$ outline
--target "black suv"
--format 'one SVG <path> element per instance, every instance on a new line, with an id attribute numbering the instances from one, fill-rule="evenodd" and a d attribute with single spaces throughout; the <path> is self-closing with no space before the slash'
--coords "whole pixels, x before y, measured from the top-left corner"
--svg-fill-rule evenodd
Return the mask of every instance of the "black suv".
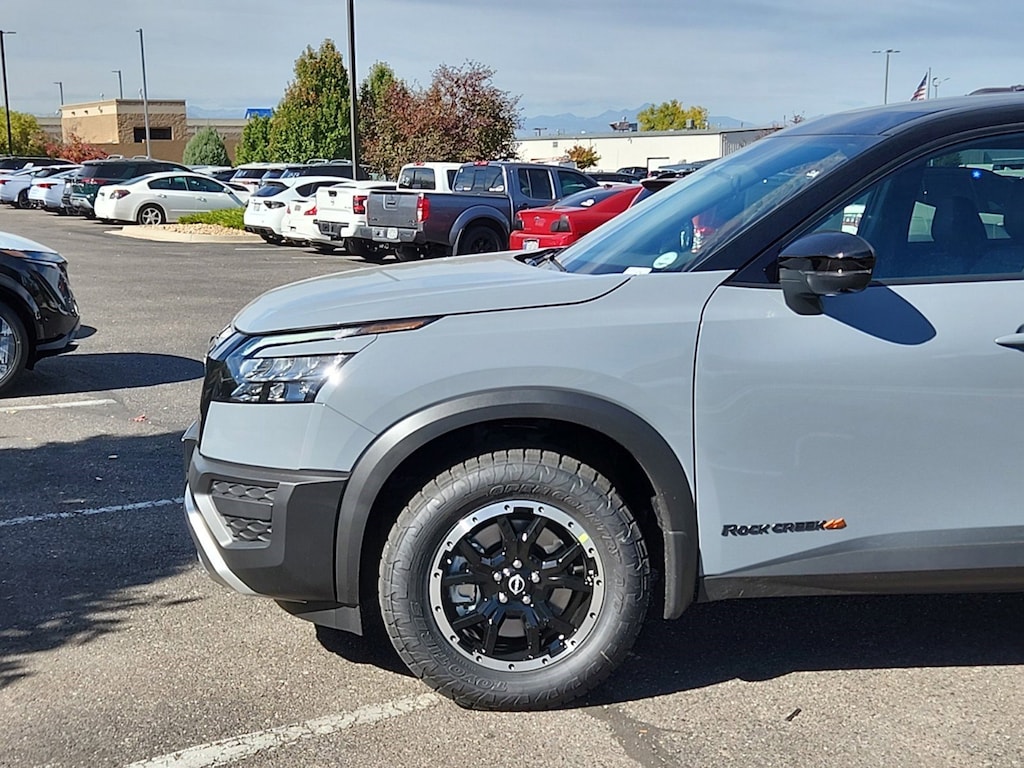
<path id="1" fill-rule="evenodd" d="M 38 359 L 68 350 L 73 342 L 80 324 L 78 308 L 69 284 L 66 260 L 52 249 L 30 240 L 0 231 L 0 395 L 25 368 L 32 368 Z"/>
<path id="2" fill-rule="evenodd" d="M 89 218 L 94 216 L 94 201 L 99 187 L 158 172 L 178 170 L 192 173 L 189 168 L 181 164 L 142 157 L 129 159 L 115 158 L 88 161 L 83 164 L 78 176 L 70 186 L 69 204 L 72 212 L 82 214 Z"/>

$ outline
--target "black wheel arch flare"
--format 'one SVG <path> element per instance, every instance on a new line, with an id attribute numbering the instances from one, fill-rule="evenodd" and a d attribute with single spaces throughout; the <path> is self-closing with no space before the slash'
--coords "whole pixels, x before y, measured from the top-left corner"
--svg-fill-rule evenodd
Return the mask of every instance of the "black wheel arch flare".
<path id="1" fill-rule="evenodd" d="M 428 407 L 410 415 L 388 428 L 366 449 L 355 464 L 340 505 L 335 547 L 337 602 L 352 606 L 359 605 L 361 553 L 369 518 L 375 502 L 392 473 L 419 448 L 455 430 L 484 422 L 508 419 L 540 419 L 569 422 L 598 431 L 617 443 L 636 458 L 654 490 L 653 508 L 664 538 L 664 568 L 665 578 L 664 619 L 678 618 L 694 599 L 698 565 L 697 516 L 690 483 L 676 455 L 661 435 L 648 422 L 621 406 L 588 394 L 563 389 L 539 387 L 510 390 L 493 390 L 461 396 Z"/>

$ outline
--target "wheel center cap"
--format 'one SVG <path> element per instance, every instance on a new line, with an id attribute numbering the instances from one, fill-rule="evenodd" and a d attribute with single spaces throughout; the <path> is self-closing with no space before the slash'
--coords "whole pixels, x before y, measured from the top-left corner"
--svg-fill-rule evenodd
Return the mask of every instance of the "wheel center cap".
<path id="1" fill-rule="evenodd" d="M 518 597 L 522 595 L 527 590 L 527 581 L 521 574 L 515 573 L 507 580 L 507 588 L 512 595 Z"/>

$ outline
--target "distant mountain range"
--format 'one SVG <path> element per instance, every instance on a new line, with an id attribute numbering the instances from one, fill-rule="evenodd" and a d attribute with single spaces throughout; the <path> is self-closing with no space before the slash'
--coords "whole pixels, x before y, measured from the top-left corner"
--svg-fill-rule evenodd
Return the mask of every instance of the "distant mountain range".
<path id="1" fill-rule="evenodd" d="M 539 129 L 542 135 L 549 135 L 589 133 L 607 133 L 611 131 L 610 125 L 619 121 L 636 122 L 638 113 L 650 105 L 645 104 L 633 109 L 611 109 L 593 117 L 583 117 L 570 113 L 525 117 L 519 133 L 520 137 L 536 136 Z M 202 107 L 187 105 L 187 113 L 189 117 L 197 119 L 242 119 L 245 115 L 245 108 L 223 109 L 207 109 Z M 753 123 L 726 116 L 709 116 L 709 124 L 713 127 L 725 128 L 758 127 Z"/>
<path id="2" fill-rule="evenodd" d="M 581 117 L 571 113 L 565 113 L 550 115 L 541 115 L 524 118 L 522 127 L 519 133 L 520 137 L 527 137 L 539 135 L 549 135 L 589 133 L 608 133 L 612 131 L 611 124 L 620 122 L 635 123 L 639 112 L 651 105 L 645 104 L 633 109 L 612 109 L 592 117 Z M 725 128 L 758 127 L 753 123 L 726 116 L 709 116 L 708 121 L 711 127 Z"/>

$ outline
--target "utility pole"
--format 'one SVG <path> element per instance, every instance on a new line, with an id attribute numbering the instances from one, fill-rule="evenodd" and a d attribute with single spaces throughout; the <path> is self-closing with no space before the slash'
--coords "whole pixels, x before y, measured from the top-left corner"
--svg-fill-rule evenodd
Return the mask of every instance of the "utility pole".
<path id="1" fill-rule="evenodd" d="M 7 148 L 8 154 L 13 154 L 13 142 L 9 101 L 4 42 L 5 35 L 17 34 L 15 32 L 0 30 L 0 72 L 2 72 L 2 77 L 4 97 L 4 104 L 6 119 L 7 143 Z"/>
<path id="2" fill-rule="evenodd" d="M 59 85 L 60 102 L 61 107 L 64 105 L 63 82 L 61 81 L 53 81 L 53 84 Z"/>
<path id="3" fill-rule="evenodd" d="M 356 80 L 354 0 L 348 0 L 347 6 L 348 10 L 348 42 L 349 62 L 350 134 L 352 171 L 354 180 L 359 179 L 359 167 L 357 125 L 358 124 L 357 111 Z"/>
<path id="4" fill-rule="evenodd" d="M 141 60 L 142 66 L 142 87 L 144 115 L 144 126 L 145 134 L 146 154 L 147 158 L 151 158 L 150 132 L 150 128 L 148 104 L 148 95 L 145 60 L 143 29 L 139 28 L 137 31 L 139 35 Z"/>
<path id="5" fill-rule="evenodd" d="M 117 74 L 118 78 L 119 88 L 119 99 L 123 100 L 124 98 L 123 91 L 122 72 L 120 69 L 112 70 L 112 72 Z"/>
<path id="6" fill-rule="evenodd" d="M 871 51 L 875 54 L 885 54 L 885 68 L 884 89 L 883 104 L 887 104 L 890 58 L 891 55 L 900 53 L 900 51 L 895 49 L 888 49 Z"/>

